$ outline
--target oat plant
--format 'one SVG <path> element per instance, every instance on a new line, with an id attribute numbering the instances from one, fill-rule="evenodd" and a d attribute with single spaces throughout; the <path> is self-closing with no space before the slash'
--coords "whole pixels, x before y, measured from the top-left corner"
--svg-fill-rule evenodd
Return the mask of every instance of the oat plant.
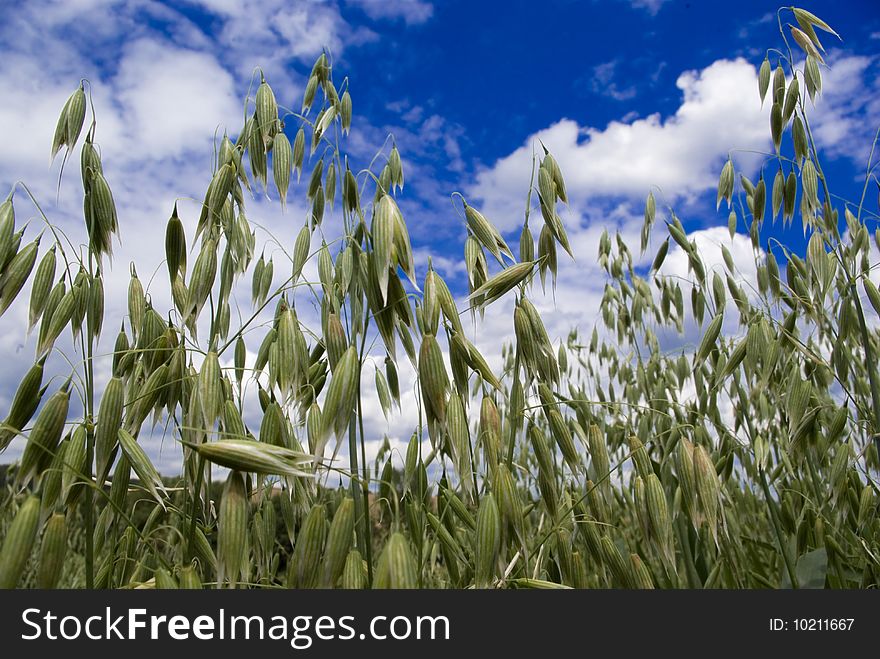
<path id="1" fill-rule="evenodd" d="M 126 218 L 117 216 L 111 187 L 112 163 L 102 162 L 86 83 L 78 85 L 61 111 L 50 155 L 80 156 L 87 246 L 80 250 L 52 223 L 23 184 L 0 205 L 0 314 L 29 291 L 28 324 L 37 350 L 0 427 L 0 451 L 21 435 L 25 446 L 0 499 L 0 586 L 103 588 L 750 588 L 875 587 L 880 581 L 880 526 L 877 491 L 880 396 L 877 369 L 880 292 L 872 279 L 880 237 L 866 195 L 877 183 L 873 150 L 858 203 L 839 201 L 824 173 L 808 117 L 822 88 L 824 40 L 840 38 L 823 20 L 799 8 L 779 10 L 780 44 L 760 64 L 755 102 L 768 104 L 773 152 L 765 154 L 755 182 L 741 171 L 735 149 L 721 170 L 716 201 L 729 212 L 729 230 L 749 233 L 758 278 L 751 283 L 725 246 L 722 265 L 708 265 L 671 207 L 648 194 L 640 252 L 660 243 L 650 267 L 617 235 L 602 234 L 597 253 L 607 278 L 598 325 L 551 337 L 533 301 L 537 291 L 554 287 L 560 259 L 594 257 L 573 252 L 562 218 L 569 198 L 560 165 L 544 147 L 535 155 L 518 244 L 512 246 L 473 200 L 452 194 L 463 238 L 468 292 L 458 298 L 433 266 L 418 279 L 407 223 L 398 201 L 404 193 L 404 160 L 393 141 L 360 170 L 344 148 L 353 117 L 348 78 L 339 80 L 326 53 L 317 59 L 296 109 L 285 107 L 261 72 L 245 102 L 242 130 L 219 139 L 194 233 L 187 235 L 177 204 L 171 209 L 164 241 L 167 270 L 151 286 L 167 286 L 174 308 L 156 308 L 132 263 L 124 318 L 107 319 L 117 334 L 110 354 L 98 350 L 104 326 L 104 279 Z M 415 368 L 419 420 L 399 464 L 386 449 L 368 463 L 363 396 L 373 388 L 386 415 L 401 404 L 401 372 Z M 500 298 L 513 298 L 514 340 L 504 346 L 500 362 L 476 347 L 480 317 Z M 274 236 L 249 219 L 246 208 L 255 195 L 272 196 L 285 208 L 293 191 L 304 197 L 308 211 Z M 181 454 L 182 474 L 162 479 L 141 442 L 156 433 Z M 809 238 L 805 255 L 761 234 L 766 220 L 788 227 L 798 219 Z M 687 256 L 689 276 L 667 276 L 662 266 L 670 249 Z M 53 358 L 69 334 L 75 353 L 63 370 Z M 15 219 L 28 204 L 38 215 L 28 224 Z M 321 311 L 313 327 L 299 318 L 312 307 Z M 650 240 L 660 219 L 664 236 Z"/>

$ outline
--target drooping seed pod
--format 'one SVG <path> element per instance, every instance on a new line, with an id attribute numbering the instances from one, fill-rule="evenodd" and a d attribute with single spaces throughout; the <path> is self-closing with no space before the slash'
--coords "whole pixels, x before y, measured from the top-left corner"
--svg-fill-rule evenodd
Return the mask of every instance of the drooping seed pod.
<path id="1" fill-rule="evenodd" d="M 185 444 L 210 462 L 244 472 L 296 477 L 298 476 L 313 477 L 313 473 L 305 471 L 302 466 L 314 461 L 313 457 L 296 450 L 246 439 L 247 440 L 222 440 L 197 444 Z"/>
<path id="2" fill-rule="evenodd" d="M 262 274 L 265 267 L 265 261 L 264 254 L 262 254 L 255 265 L 252 275 L 251 291 L 252 301 L 256 304 L 262 304 L 263 300 L 260 299 L 260 294 L 262 286 Z"/>
<path id="3" fill-rule="evenodd" d="M 321 560 L 327 535 L 327 531 L 325 507 L 321 504 L 316 504 L 310 511 L 297 538 L 296 544 L 291 558 L 287 574 L 287 587 L 292 588 L 316 588 L 319 582 Z"/>
<path id="4" fill-rule="evenodd" d="M 19 254 L 19 250 L 24 233 L 26 227 L 24 227 L 12 234 L 6 249 L 6 257 L 0 266 L 0 273 L 6 272 L 15 256 Z M 3 278 L 4 275 L 0 274 L 0 282 Z"/>
<path id="5" fill-rule="evenodd" d="M 448 507 L 455 515 L 459 520 L 463 522 L 468 529 L 476 531 L 476 521 L 467 508 L 454 492 L 446 487 L 441 487 L 441 492 L 443 499 Z"/>
<path id="6" fill-rule="evenodd" d="M 89 275 L 86 288 L 86 320 L 87 334 L 90 341 L 94 341 L 98 339 L 102 332 L 104 316 L 104 292 L 103 279 L 99 270 L 94 277 Z"/>
<path id="7" fill-rule="evenodd" d="M 304 156 L 305 136 L 304 129 L 301 127 L 298 131 L 295 137 L 293 146 L 292 155 L 293 167 L 297 177 L 297 181 L 299 181 L 301 176 L 303 166 Z"/>
<path id="8" fill-rule="evenodd" d="M 654 473 L 647 450 L 638 437 L 634 435 L 630 435 L 629 442 L 631 453 L 631 457 L 637 473 L 645 480 L 650 475 Z"/>
<path id="9" fill-rule="evenodd" d="M 771 69 L 769 59 L 766 55 L 759 69 L 758 84 L 759 97 L 763 105 L 764 100 L 770 83 Z"/>
<path id="10" fill-rule="evenodd" d="M 490 493 L 482 497 L 476 523 L 475 550 L 475 583 L 478 588 L 486 588 L 490 587 L 495 576 L 496 565 L 500 548 L 501 536 L 501 518 L 493 494 Z"/>
<path id="11" fill-rule="evenodd" d="M 374 579 L 374 588 L 381 589 L 413 589 L 418 588 L 418 576 L 416 564 L 411 552 L 410 544 L 402 533 L 396 532 L 390 536 L 379 559 Z"/>
<path id="12" fill-rule="evenodd" d="M 322 576 L 322 588 L 333 588 L 343 573 L 346 561 L 349 554 L 355 525 L 354 510 L 354 500 L 350 497 L 345 497 L 337 509 L 329 530 L 326 550 L 324 556 Z"/>
<path id="13" fill-rule="evenodd" d="M 155 583 L 155 588 L 158 590 L 175 590 L 179 588 L 178 583 L 166 569 L 162 568 L 157 568 L 154 575 Z"/>
<path id="14" fill-rule="evenodd" d="M 312 200 L 316 195 L 322 186 L 323 166 L 323 159 L 320 159 L 315 165 L 312 171 L 307 188 L 307 199 Z"/>
<path id="15" fill-rule="evenodd" d="M 40 317 L 42 313 L 49 296 L 55 276 L 56 264 L 56 246 L 54 245 L 45 254 L 37 267 L 31 292 L 29 315 L 29 330 L 33 328 Z"/>
<path id="16" fill-rule="evenodd" d="M 87 460 L 87 433 L 84 424 L 79 424 L 74 429 L 67 444 L 64 457 L 64 465 L 62 475 L 62 485 L 61 498 L 68 507 L 74 506 L 85 486 L 83 483 L 85 474 L 88 467 Z"/>
<path id="17" fill-rule="evenodd" d="M 116 453 L 118 439 L 117 434 L 121 426 L 125 402 L 125 386 L 121 378 L 114 376 L 108 382 L 103 394 L 99 408 L 98 418 L 95 430 L 95 443 L 96 475 L 98 483 L 103 483 L 108 474 Z"/>
<path id="18" fill-rule="evenodd" d="M 60 442 L 54 455 L 45 470 L 41 479 L 39 492 L 41 498 L 42 506 L 41 519 L 55 510 L 61 491 L 62 475 L 65 456 L 69 442 L 69 435 Z"/>
<path id="19" fill-rule="evenodd" d="M 139 388 L 137 396 L 127 395 L 131 402 L 126 412 L 125 427 L 132 435 L 137 435 L 141 426 L 159 400 L 168 385 L 168 364 L 163 364 L 153 372 Z"/>
<path id="20" fill-rule="evenodd" d="M 720 501 L 720 485 L 715 467 L 703 445 L 696 445 L 693 450 L 693 459 L 696 495 L 710 530 L 714 538 L 716 534 Z"/>
<path id="21" fill-rule="evenodd" d="M 112 517 L 116 515 L 115 510 L 124 509 L 128 495 L 129 486 L 131 481 L 131 465 L 125 453 L 123 453 L 116 462 L 113 471 L 109 495 L 110 507 L 114 509 L 111 513 Z M 95 535 L 101 534 L 106 530 L 99 527 L 95 529 Z M 97 546 L 97 537 L 93 541 Z"/>
<path id="22" fill-rule="evenodd" d="M 52 515 L 46 523 L 44 528 L 40 551 L 40 556 L 37 577 L 37 586 L 41 589 L 50 589 L 55 588 L 62 573 L 67 550 L 67 526 L 65 514 L 57 513 Z"/>
<path id="23" fill-rule="evenodd" d="M 293 254 L 293 276 L 292 277 L 294 285 L 301 275 L 304 266 L 307 260 L 310 246 L 311 236 L 308 226 L 303 226 L 296 239 Z"/>
<path id="24" fill-rule="evenodd" d="M 433 415 L 441 425 L 445 423 L 446 417 L 446 396 L 449 385 L 448 375 L 442 357 L 442 353 L 434 335 L 426 334 L 423 338 L 419 356 L 419 380 L 425 400 L 427 406 Z"/>
<path id="25" fill-rule="evenodd" d="M 475 306 L 484 307 L 492 303 L 523 282 L 532 274 L 536 261 L 514 264 L 491 277 L 470 294 L 470 298 Z"/>
<path id="26" fill-rule="evenodd" d="M 679 442 L 676 454 L 676 470 L 682 494 L 682 500 L 687 509 L 691 514 L 695 526 L 698 526 L 693 517 L 697 505 L 696 480 L 694 468 L 694 446 L 688 439 L 682 438 Z"/>
<path id="27" fill-rule="evenodd" d="M 66 326 L 71 322 L 78 303 L 78 292 L 77 288 L 70 288 L 60 299 L 51 313 L 44 313 L 38 338 L 37 355 L 42 357 L 46 356 Z"/>
<path id="28" fill-rule="evenodd" d="M 250 121 L 252 128 L 248 134 L 247 147 L 252 175 L 256 181 L 261 181 L 264 187 L 267 185 L 267 159 L 266 144 L 262 133 L 257 124 L 256 115 L 254 115 Z"/>
<path id="29" fill-rule="evenodd" d="M 50 152 L 50 164 L 63 146 L 67 145 L 68 132 L 68 121 L 69 109 L 76 91 L 67 98 L 57 121 Z"/>
<path id="30" fill-rule="evenodd" d="M 501 255 L 499 248 L 492 230 L 492 226 L 482 213 L 465 202 L 464 207 L 467 224 L 473 234 L 483 247 L 487 249 L 494 257 L 500 261 Z"/>
<path id="31" fill-rule="evenodd" d="M 292 164 L 292 148 L 289 140 L 283 132 L 279 132 L 274 138 L 272 151 L 273 155 L 273 178 L 281 200 L 282 209 L 286 208 L 286 201 L 290 180 Z"/>
<path id="32" fill-rule="evenodd" d="M 38 237 L 14 255 L 8 265 L 3 269 L 0 275 L 0 316 L 6 311 L 16 298 L 30 275 L 36 261 L 40 237 Z"/>
<path id="33" fill-rule="evenodd" d="M 386 302 L 391 263 L 391 259 L 394 242 L 394 234 L 397 218 L 400 212 L 394 199 L 386 193 L 381 198 L 376 206 L 371 228 L 371 233 L 373 244 L 372 256 L 378 278 L 378 283 L 382 301 Z"/>
<path id="34" fill-rule="evenodd" d="M 352 116 L 352 106 L 351 97 L 347 89 L 341 97 L 340 106 L 340 114 L 343 134 L 347 135 L 350 131 Z"/>
<path id="35" fill-rule="evenodd" d="M 308 114 L 314 100 L 317 90 L 319 81 L 317 76 L 313 75 L 309 77 L 303 95 L 303 102 L 301 112 L 304 115 Z"/>
<path id="36" fill-rule="evenodd" d="M 146 305 L 143 287 L 137 275 L 134 264 L 131 265 L 131 277 L 128 289 L 128 304 L 129 318 L 133 334 L 137 336 L 143 324 Z"/>
<path id="37" fill-rule="evenodd" d="M 231 471 L 228 476 L 221 500 L 218 524 L 217 557 L 221 570 L 221 578 L 228 580 L 233 587 L 239 582 L 246 558 L 245 554 L 247 543 L 248 502 L 243 475 L 237 471 Z"/>
<path id="38" fill-rule="evenodd" d="M 328 360 L 331 372 L 335 373 L 337 365 L 348 348 L 348 340 L 343 326 L 337 314 L 332 312 L 327 317 L 325 340 L 324 341 L 326 347 Z"/>
<path id="39" fill-rule="evenodd" d="M 456 466 L 463 490 L 468 497 L 474 495 L 474 471 L 471 456 L 472 451 L 467 417 L 461 397 L 457 392 L 453 391 L 449 395 L 447 405 L 447 430 L 452 456 Z"/>
<path id="40" fill-rule="evenodd" d="M 210 573 L 216 570 L 218 565 L 218 560 L 211 545 L 202 529 L 197 524 L 194 539 L 194 552 L 196 557 L 207 572 Z"/>
<path id="41" fill-rule="evenodd" d="M 272 143 L 272 139 L 275 135 L 277 130 L 278 114 L 278 108 L 274 93 L 272 89 L 261 73 L 261 81 L 256 94 L 256 128 L 263 137 L 264 142 L 268 145 Z"/>
<path id="42" fill-rule="evenodd" d="M 344 210 L 349 213 L 360 213 L 360 205 L 358 188 L 355 176 L 348 166 L 347 160 L 346 163 L 346 170 L 343 181 L 343 194 Z"/>
<path id="43" fill-rule="evenodd" d="M 275 328 L 271 328 L 267 333 L 262 342 L 258 351 L 254 366 L 254 376 L 259 375 L 265 368 L 268 362 L 270 349 L 275 343 L 277 339 L 277 331 Z"/>
<path id="44" fill-rule="evenodd" d="M 41 358 L 28 370 L 15 393 L 7 416 L 0 427 L 0 451 L 4 450 L 16 435 L 29 422 L 37 408 L 42 397 L 41 387 L 45 362 L 45 358 Z"/>
<path id="45" fill-rule="evenodd" d="M 522 502 L 513 477 L 507 464 L 502 461 L 494 471 L 493 492 L 497 495 L 499 510 L 505 522 L 513 526 L 517 531 L 521 532 L 523 520 L 523 511 Z"/>
<path id="46" fill-rule="evenodd" d="M 535 247 L 534 238 L 530 229 L 527 223 L 525 223 L 521 232 L 519 240 L 519 260 L 522 262 L 533 261 L 535 257 Z"/>
<path id="47" fill-rule="evenodd" d="M 187 565 L 180 570 L 178 580 L 180 589 L 185 589 L 200 590 L 203 588 L 201 580 L 197 571 L 192 565 Z"/>
<path id="48" fill-rule="evenodd" d="M 240 334 L 235 342 L 234 355 L 234 365 L 236 381 L 241 385 L 244 375 L 247 349 L 243 338 Z"/>
<path id="49" fill-rule="evenodd" d="M 572 434 L 561 413 L 557 409 L 552 409 L 547 412 L 550 428 L 554 438 L 566 462 L 573 471 L 580 469 L 580 457 L 577 451 Z"/>
<path id="50" fill-rule="evenodd" d="M 118 437 L 121 448 L 139 479 L 141 484 L 158 503 L 164 504 L 166 492 L 162 481 L 156 469 L 146 454 L 129 432 L 123 428 L 119 428 Z"/>
<path id="51" fill-rule="evenodd" d="M 7 529 L 0 553 L 0 589 L 11 589 L 15 588 L 23 572 L 31 553 L 38 532 L 41 503 L 40 498 L 35 495 L 30 495 L 21 506 Z"/>
<path id="52" fill-rule="evenodd" d="M 99 256 L 104 253 L 111 253 L 111 247 L 110 236 L 118 230 L 118 221 L 116 205 L 109 184 L 101 172 L 94 172 L 90 178 L 89 192 L 92 227 L 90 234 L 92 250 Z"/>
<path id="53" fill-rule="evenodd" d="M 266 260 L 260 279 L 260 285 L 259 296 L 260 300 L 266 300 L 269 292 L 273 283 L 274 265 L 273 259 L 271 257 L 267 262 Z"/>
<path id="54" fill-rule="evenodd" d="M 274 446 L 283 447 L 287 445 L 287 435 L 284 414 L 280 406 L 276 401 L 272 401 L 267 407 L 263 415 L 259 433 L 259 438 L 261 442 Z"/>
<path id="55" fill-rule="evenodd" d="M 352 590 L 359 590 L 366 587 L 367 579 L 367 572 L 364 560 L 357 549 L 352 549 L 349 553 L 346 559 L 341 582 L 342 588 Z"/>
<path id="56" fill-rule="evenodd" d="M 630 555 L 631 563 L 631 572 L 633 577 L 634 587 L 638 589 L 654 589 L 653 579 L 647 567 L 638 554 L 634 553 Z"/>
<path id="57" fill-rule="evenodd" d="M 20 463 L 18 477 L 24 485 L 29 482 L 30 478 L 41 470 L 41 464 L 48 464 L 54 456 L 61 438 L 67 418 L 69 403 L 69 391 L 70 381 L 68 380 L 63 386 L 48 399 L 39 414 L 29 435 Z"/>
<path id="58" fill-rule="evenodd" d="M 596 480 L 607 484 L 611 469 L 607 446 L 606 442 L 597 424 L 591 424 L 588 433 L 588 440 L 590 455 Z"/>
<path id="59" fill-rule="evenodd" d="M 377 368 L 375 371 L 375 385 L 377 394 L 383 414 L 387 420 L 392 407 L 392 403 L 387 381 L 381 371 Z"/>
<path id="60" fill-rule="evenodd" d="M 187 258 L 186 239 L 184 228 L 181 220 L 178 215 L 177 203 L 175 202 L 172 214 L 168 221 L 166 228 L 165 243 L 166 260 L 170 278 L 172 282 L 179 276 L 184 277 L 186 273 L 186 262 Z"/>
<path id="61" fill-rule="evenodd" d="M 216 242 L 212 239 L 208 239 L 204 244 L 195 262 L 189 288 L 188 307 L 186 317 L 196 320 L 213 287 L 217 271 L 217 263 Z"/>
<path id="62" fill-rule="evenodd" d="M 86 110 L 86 99 L 82 83 L 72 94 L 66 107 L 66 132 L 65 143 L 69 149 L 73 149 L 79 137 L 83 126 Z"/>
<path id="63" fill-rule="evenodd" d="M 628 588 L 632 588 L 632 581 L 630 571 L 621 554 L 618 548 L 609 536 L 605 534 L 600 541 L 603 562 L 608 566 L 618 583 L 623 587 Z"/>
<path id="64" fill-rule="evenodd" d="M 648 515 L 653 535 L 662 551 L 667 561 L 671 561 L 673 557 L 672 548 L 672 527 L 665 492 L 656 474 L 650 473 L 646 480 L 645 492 Z"/>
<path id="65" fill-rule="evenodd" d="M 544 434 L 538 426 L 530 424 L 527 432 L 538 466 L 538 484 L 542 497 L 542 501 L 551 515 L 555 517 L 558 506 L 558 493 L 556 479 L 556 474 L 550 449 Z"/>
<path id="66" fill-rule="evenodd" d="M 339 360 L 336 372 L 331 379 L 325 400 L 323 411 L 322 444 L 332 431 L 337 437 L 342 437 L 347 427 L 355 403 L 359 384 L 360 364 L 356 346 L 350 346 Z"/>
<path id="67" fill-rule="evenodd" d="M 218 355 L 215 350 L 209 350 L 202 364 L 198 378 L 199 397 L 202 410 L 203 420 L 207 429 L 211 429 L 219 416 L 223 402 L 223 396 L 221 386 L 221 372 Z"/>
<path id="68" fill-rule="evenodd" d="M 247 433 L 240 411 L 233 400 L 227 399 L 224 404 L 223 417 L 223 432 L 220 438 L 242 440 L 247 438 Z"/>
<path id="69" fill-rule="evenodd" d="M 4 270 L 6 265 L 13 256 L 17 250 L 14 237 L 15 233 L 15 217 L 14 208 L 12 200 L 12 193 L 10 193 L 4 201 L 0 205 L 0 271 Z"/>

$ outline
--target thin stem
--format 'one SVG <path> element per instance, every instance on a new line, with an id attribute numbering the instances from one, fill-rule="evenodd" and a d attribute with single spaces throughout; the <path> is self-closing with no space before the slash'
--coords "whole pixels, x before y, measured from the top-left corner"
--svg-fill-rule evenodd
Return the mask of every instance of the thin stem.
<path id="1" fill-rule="evenodd" d="M 360 436 L 360 445 L 363 474 L 361 481 L 361 493 L 364 512 L 363 525 L 363 531 L 365 550 L 365 556 L 368 568 L 368 584 L 372 585 L 373 574 L 372 561 L 372 528 L 369 504 L 369 473 L 365 453 L 365 436 L 363 419 L 362 396 L 362 388 L 358 385 L 358 396 L 357 405 Z M 361 341 L 359 364 L 363 364 L 369 317 L 364 319 L 364 326 Z M 353 469 L 353 474 L 358 473 Z M 360 367 L 358 376 L 360 379 Z"/>

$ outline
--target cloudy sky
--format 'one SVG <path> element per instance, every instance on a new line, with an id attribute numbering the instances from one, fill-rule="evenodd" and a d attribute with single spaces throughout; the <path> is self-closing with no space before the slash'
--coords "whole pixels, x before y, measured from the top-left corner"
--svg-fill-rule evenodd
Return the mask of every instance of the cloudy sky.
<path id="1" fill-rule="evenodd" d="M 573 325 L 591 331 L 605 279 L 595 260 L 601 231 L 621 231 L 636 254 L 645 198 L 652 189 L 663 212 L 673 206 L 689 232 L 717 263 L 720 243 L 728 244 L 746 275 L 755 268 L 745 226 L 732 241 L 726 233 L 727 213 L 715 211 L 715 183 L 727 155 L 754 180 L 762 167 L 771 180 L 778 166 L 761 156 L 770 152 L 769 104 L 758 101 L 756 73 L 767 49 L 781 46 L 774 3 L 745 1 L 724 4 L 677 0 L 563 0 L 484 2 L 457 0 L 187 0 L 35 0 L 6 7 L 0 29 L 1 128 L 0 183 L 5 195 L 17 180 L 26 182 L 51 220 L 79 244 L 83 238 L 78 158 L 71 159 L 56 199 L 60 160 L 47 166 L 57 112 L 82 77 L 89 81 L 97 114 L 97 140 L 118 207 L 122 236 L 107 276 L 106 350 L 124 316 L 129 264 L 133 260 L 157 308 L 171 309 L 163 251 L 164 226 L 176 199 L 190 237 L 209 178 L 215 137 L 239 132 L 256 67 L 263 69 L 281 105 L 298 109 L 310 69 L 323 48 L 333 55 L 335 80 L 348 76 L 354 109 L 353 128 L 343 145 L 358 168 L 365 167 L 392 135 L 403 156 L 407 184 L 400 198 L 423 275 L 429 254 L 458 297 L 467 294 L 461 253 L 466 231 L 449 195 L 459 191 L 515 243 L 522 222 L 533 153 L 541 140 L 556 157 L 565 176 L 571 204 L 563 213 L 576 260 L 561 258 L 558 288 L 535 300 L 554 339 L 566 336 Z M 860 197 L 872 137 L 880 124 L 880 6 L 871 0 L 822 2 L 805 6 L 836 28 L 843 41 L 822 33 L 830 69 L 824 72 L 824 93 L 811 114 L 831 186 L 846 200 Z M 20 378 L 33 362 L 34 338 L 25 336 L 28 288 L 0 320 L 0 413 L 5 412 Z M 273 189 L 248 201 L 248 217 L 290 247 L 305 217 L 304 182 L 293 186 L 287 211 L 282 213 Z M 411 374 L 403 373 L 404 413 L 386 421 L 375 404 L 369 405 L 366 420 L 373 449 L 387 433 L 396 446 L 407 440 L 413 426 Z M 511 332 L 511 300 L 504 299 L 471 332 L 491 359 Z M 177 470 L 180 451 L 157 433 L 144 440 L 163 472 Z M 34 237 L 42 226 L 22 187 L 14 195 L 19 226 L 31 219 L 26 238 Z M 764 233 L 802 252 L 805 244 L 800 230 L 768 227 Z M 58 354 L 49 361 L 52 373 L 66 375 L 72 354 Z M 673 249 L 666 267 L 670 274 L 686 274 L 686 263 Z M 19 440 L 0 459 L 13 460 L 22 448 Z M 258 246 L 269 236 L 258 230 Z M 98 380 L 109 371 L 105 359 Z"/>

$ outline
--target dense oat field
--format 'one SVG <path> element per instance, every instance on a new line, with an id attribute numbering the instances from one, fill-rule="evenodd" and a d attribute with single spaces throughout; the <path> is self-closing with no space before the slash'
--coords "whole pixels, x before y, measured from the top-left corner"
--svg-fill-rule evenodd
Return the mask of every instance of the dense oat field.
<path id="1" fill-rule="evenodd" d="M 717 203 L 730 211 L 730 232 L 746 231 L 753 243 L 758 287 L 749 287 L 724 247 L 724 268 L 709 268 L 672 209 L 647 189 L 641 246 L 605 232 L 594 254 L 573 253 L 560 211 L 568 202 L 565 173 L 546 148 L 535 153 L 519 239 L 510 239 L 460 193 L 450 195 L 462 228 L 469 295 L 459 304 L 438 271 L 417 279 L 408 223 L 397 202 L 406 182 L 402 156 L 392 140 L 371 162 L 355 164 L 345 149 L 358 88 L 325 53 L 315 62 L 300 106 L 282 108 L 269 81 L 257 71 L 239 134 L 218 136 L 196 231 L 187 235 L 175 204 L 163 232 L 167 266 L 149 285 L 169 288 L 174 309 L 155 309 L 133 264 L 124 318 L 104 318 L 104 270 L 125 224 L 117 220 L 111 162 L 102 162 L 89 84 L 77 84 L 60 113 L 50 154 L 57 160 L 80 160 L 87 247 L 72 245 L 21 183 L 0 206 L 0 314 L 24 303 L 22 331 L 37 333 L 33 366 L 25 373 L 0 430 L 0 451 L 19 434 L 27 439 L 22 458 L 6 470 L 0 498 L 0 588 L 874 588 L 880 582 L 878 321 L 880 294 L 872 278 L 879 241 L 872 151 L 862 199 L 841 200 L 826 179 L 810 123 L 811 101 L 822 93 L 824 40 L 838 39 L 831 26 L 798 8 L 780 12 L 780 38 L 760 65 L 756 102 L 768 104 L 775 152 L 764 154 L 763 174 L 754 182 L 739 171 L 734 154 L 719 172 Z M 552 338 L 529 296 L 554 285 L 559 259 L 597 257 L 607 276 L 599 326 Z M 401 403 L 400 369 L 416 369 L 419 423 L 398 462 L 389 449 L 367 462 L 362 394 L 373 389 L 385 414 Z M 246 212 L 249 198 L 267 189 L 284 205 L 289 194 L 305 196 L 311 214 L 288 235 L 273 236 L 274 256 L 268 257 Z M 515 299 L 512 336 L 499 362 L 480 353 L 472 340 L 485 309 L 502 298 Z M 795 224 L 810 237 L 805 255 L 786 250 L 784 262 L 760 247 L 766 223 Z M 138 438 L 158 434 L 183 457 L 183 475 L 162 478 Z M 45 358 L 72 336 L 67 373 L 44 373 Z M 660 268 L 670 248 L 687 254 L 688 277 L 663 276 Z M 653 231 L 665 237 L 649 269 L 634 267 L 634 251 L 645 250 Z M 320 308 L 320 326 L 308 327 L 296 314 L 306 304 Z M 95 352 L 100 334 L 118 332 L 112 356 Z M 669 338 L 697 327 L 698 342 L 669 348 Z M 259 408 L 259 425 L 245 424 L 247 406 Z M 324 241 L 327 222 L 341 238 Z"/>

